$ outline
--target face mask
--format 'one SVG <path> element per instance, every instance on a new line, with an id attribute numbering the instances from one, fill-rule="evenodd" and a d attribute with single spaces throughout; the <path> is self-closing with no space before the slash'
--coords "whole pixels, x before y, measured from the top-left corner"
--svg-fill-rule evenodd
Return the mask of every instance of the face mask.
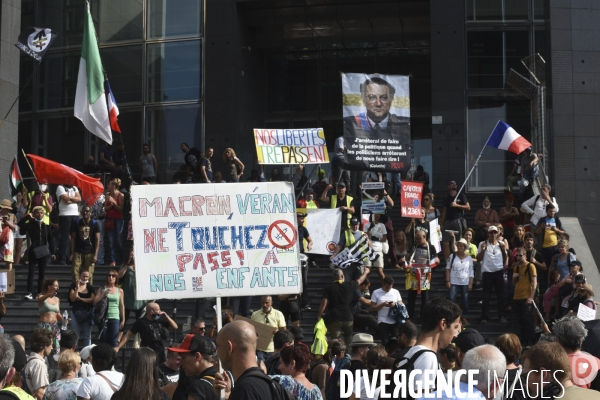
<path id="1" fill-rule="evenodd" d="M 43 222 L 43 219 L 39 219 L 35 218 L 35 220 L 38 224 L 39 223 Z"/>
<path id="2" fill-rule="evenodd" d="M 271 307 L 270 307 L 266 310 L 263 309 L 263 312 L 268 313 L 270 313 L 271 309 Z"/>
<path id="3" fill-rule="evenodd" d="M 490 209 L 490 205 L 486 206 L 484 204 L 483 208 L 487 210 L 488 209 Z"/>
<path id="4" fill-rule="evenodd" d="M 345 281 L 342 280 L 335 280 L 334 283 L 341 284 Z"/>
<path id="5" fill-rule="evenodd" d="M 87 280 L 80 279 L 80 281 L 82 284 L 86 284 L 87 282 Z"/>
<path id="6" fill-rule="evenodd" d="M 160 319 L 160 315 L 155 314 L 154 316 L 153 314 L 153 318 L 156 322 L 157 321 Z"/>
<path id="7" fill-rule="evenodd" d="M 45 184 L 40 184 L 39 187 L 40 191 L 45 192 L 47 189 L 47 185 Z"/>

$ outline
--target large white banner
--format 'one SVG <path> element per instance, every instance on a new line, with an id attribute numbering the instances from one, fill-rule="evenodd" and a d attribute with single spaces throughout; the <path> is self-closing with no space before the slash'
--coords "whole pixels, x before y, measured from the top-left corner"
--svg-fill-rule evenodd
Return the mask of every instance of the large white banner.
<path id="1" fill-rule="evenodd" d="M 304 225 L 307 229 L 313 242 L 312 250 L 308 251 L 305 245 L 305 253 L 328 255 L 332 255 L 339 240 L 341 227 L 341 212 L 338 207 L 334 209 L 307 209 L 307 216 Z"/>
<path id="2" fill-rule="evenodd" d="M 137 298 L 141 300 L 286 294 L 299 293 L 302 288 L 294 192 L 292 184 L 285 182 L 262 183 L 200 184 L 172 185 L 145 185 L 132 187 L 132 212 L 134 247 L 136 266 Z"/>

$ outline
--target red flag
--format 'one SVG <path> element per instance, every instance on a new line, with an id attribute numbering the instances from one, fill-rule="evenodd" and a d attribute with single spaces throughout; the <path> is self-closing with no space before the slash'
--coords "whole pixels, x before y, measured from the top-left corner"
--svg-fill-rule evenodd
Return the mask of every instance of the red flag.
<path id="1" fill-rule="evenodd" d="M 39 183 L 45 183 L 77 186 L 81 191 L 82 198 L 88 205 L 92 206 L 104 192 L 104 187 L 98 178 L 92 178 L 74 169 L 59 163 L 31 154 L 26 154 L 33 162 L 36 177 Z"/>

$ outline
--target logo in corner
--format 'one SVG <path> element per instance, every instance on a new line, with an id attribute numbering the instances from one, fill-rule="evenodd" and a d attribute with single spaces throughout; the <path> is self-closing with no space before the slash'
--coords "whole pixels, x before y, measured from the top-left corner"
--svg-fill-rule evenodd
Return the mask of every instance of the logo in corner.
<path id="1" fill-rule="evenodd" d="M 592 382 L 596 377 L 600 368 L 600 360 L 589 353 L 582 351 L 573 355 L 571 359 L 571 369 L 572 373 L 571 376 L 573 383 L 579 386 L 586 385 Z"/>

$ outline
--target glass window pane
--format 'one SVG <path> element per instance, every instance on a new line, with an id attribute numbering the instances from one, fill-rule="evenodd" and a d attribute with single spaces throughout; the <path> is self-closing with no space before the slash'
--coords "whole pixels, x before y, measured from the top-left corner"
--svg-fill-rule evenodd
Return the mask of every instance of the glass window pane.
<path id="1" fill-rule="evenodd" d="M 504 85 L 503 75 L 504 71 L 503 66 L 503 32 L 485 32 L 471 31 L 467 33 L 467 54 L 468 88 L 502 88 Z"/>
<path id="2" fill-rule="evenodd" d="M 545 4 L 544 0 L 533 0 L 534 14 L 534 19 L 539 20 L 544 20 L 545 18 Z"/>
<path id="3" fill-rule="evenodd" d="M 201 148 L 202 116 L 202 112 L 201 105 L 189 105 L 187 106 L 174 106 L 157 109 L 151 109 L 147 111 L 146 120 L 147 138 L 153 152 L 157 158 L 159 166 L 159 176 L 162 183 L 171 183 L 175 173 L 179 171 L 184 162 L 184 154 L 180 147 L 181 143 L 186 142 L 192 147 Z"/>
<path id="4" fill-rule="evenodd" d="M 32 98 L 34 79 L 32 76 L 34 72 L 34 63 L 38 63 L 34 59 L 27 55 L 21 55 L 20 64 L 19 87 L 22 92 L 19 101 L 19 111 L 20 113 L 32 111 Z"/>
<path id="5" fill-rule="evenodd" d="M 358 50 L 354 51 L 342 51 L 322 52 L 322 59 L 321 90 L 321 110 L 341 110 L 342 100 L 342 92 L 340 71 L 347 73 L 371 73 L 375 72 L 375 65 L 376 53 L 372 50 Z"/>
<path id="6" fill-rule="evenodd" d="M 183 37 L 201 36 L 201 22 L 202 0 L 148 0 L 148 17 L 147 21 L 148 29 L 147 38 Z"/>
<path id="7" fill-rule="evenodd" d="M 125 40 L 139 39 L 143 39 L 143 2 L 140 0 L 104 0 L 100 3 L 99 32 L 99 42 L 109 42 Z"/>
<path id="8" fill-rule="evenodd" d="M 70 107 L 74 106 L 78 72 L 80 60 L 80 52 L 71 52 L 67 53 L 46 53 L 44 60 L 39 67 L 38 92 L 38 108 L 42 110 Z"/>
<path id="9" fill-rule="evenodd" d="M 142 45 L 136 46 L 130 46 L 107 48 L 101 49 L 101 54 L 103 65 L 111 85 L 111 89 L 113 92 L 118 105 L 123 103 L 134 102 L 142 102 Z"/>
<path id="10" fill-rule="evenodd" d="M 269 77 L 267 81 L 268 112 L 293 111 L 310 111 L 317 110 L 318 106 L 318 54 L 314 53 L 307 54 L 292 54 L 277 56 L 270 56 L 267 61 L 267 73 Z"/>
<path id="11" fill-rule="evenodd" d="M 502 0 L 467 0 L 467 16 L 468 20 L 479 21 L 495 20 L 502 21 Z"/>
<path id="12" fill-rule="evenodd" d="M 162 102 L 200 99 L 201 93 L 201 41 L 186 41 L 182 42 L 151 44 L 147 45 L 147 102 Z"/>
<path id="13" fill-rule="evenodd" d="M 81 121 L 72 116 L 54 116 L 39 118 L 36 123 L 37 127 L 38 141 L 45 145 L 44 156 L 53 160 L 58 160 L 62 163 L 78 170 L 82 168 L 86 158 L 84 142 L 87 133 Z"/>
<path id="14" fill-rule="evenodd" d="M 530 0 L 504 0 L 504 8 L 505 6 L 504 15 L 504 21 L 523 20 L 529 20 L 529 6 Z"/>
<path id="15" fill-rule="evenodd" d="M 39 26 L 50 28 L 58 33 L 56 40 L 52 43 L 52 49 L 71 46 L 81 46 L 82 42 L 85 0 L 54 0 L 50 1 L 38 1 Z M 92 6 L 92 15 L 95 16 L 95 7 Z"/>

